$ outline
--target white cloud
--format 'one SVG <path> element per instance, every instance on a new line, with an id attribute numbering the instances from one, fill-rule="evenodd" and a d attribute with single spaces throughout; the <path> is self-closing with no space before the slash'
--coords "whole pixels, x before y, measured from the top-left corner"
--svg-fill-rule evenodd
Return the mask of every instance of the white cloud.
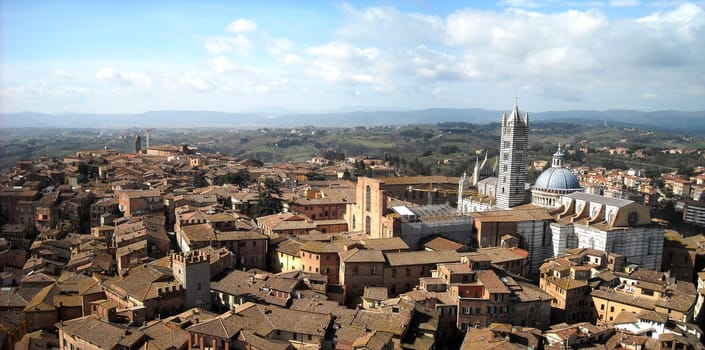
<path id="1" fill-rule="evenodd" d="M 641 5 L 641 1 L 639 0 L 613 0 L 609 1 L 609 6 L 614 7 L 633 7 Z"/>
<path id="2" fill-rule="evenodd" d="M 205 44 L 205 50 L 212 54 L 221 54 L 229 52 L 233 50 L 242 55 L 249 55 L 252 50 L 252 44 L 249 39 L 249 38 L 243 35 L 236 35 L 238 36 L 230 37 L 220 36 L 207 38 Z"/>
<path id="3" fill-rule="evenodd" d="M 34 81 L 48 80 L 56 85 L 21 83 L 19 69 L 2 68 L 16 77 L 9 79 L 16 87 L 3 89 L 3 96 L 23 96 L 37 100 L 41 96 L 101 96 L 108 102 L 110 89 L 115 88 L 131 97 L 164 94 L 187 97 L 195 91 L 208 93 L 194 95 L 194 101 L 213 101 L 225 97 L 249 96 L 241 102 L 247 104 L 259 98 L 271 105 L 288 102 L 299 106 L 320 105 L 311 100 L 315 96 L 329 109 L 353 96 L 360 96 L 353 103 L 422 107 L 426 104 L 465 106 L 498 107 L 492 103 L 501 95 L 512 96 L 517 90 L 543 108 L 639 108 L 641 103 L 658 108 L 680 108 L 673 101 L 685 101 L 690 109 L 700 109 L 705 97 L 705 14 L 701 3 L 651 4 L 639 8 L 654 11 L 640 18 L 630 17 L 622 8 L 615 17 L 612 6 L 636 5 L 639 1 L 602 1 L 598 3 L 580 2 L 570 7 L 578 10 L 554 10 L 569 7 L 551 0 L 508 0 L 500 3 L 509 6 L 503 10 L 458 9 L 443 16 L 407 12 L 391 7 L 356 8 L 348 4 L 340 6 L 343 17 L 336 27 L 316 28 L 321 34 L 301 36 L 305 31 L 276 32 L 277 28 L 259 28 L 254 19 L 238 19 L 227 25 L 223 32 L 206 36 L 202 43 L 206 57 L 184 66 L 171 65 L 121 63 L 121 67 L 92 66 L 88 68 L 56 63 L 59 68 L 45 67 Z M 77 73 L 82 71 L 94 72 L 94 79 Z M 96 80 L 107 84 L 93 86 Z M 154 66 L 164 70 L 155 74 Z M 208 104 L 201 108 L 218 108 Z"/>
<path id="4" fill-rule="evenodd" d="M 5 103 L 18 104 L 28 103 L 32 104 L 41 103 L 45 103 L 49 100 L 70 101 L 80 100 L 92 96 L 94 92 L 84 87 L 52 84 L 47 82 L 36 83 L 4 88 L 0 89 L 0 96 Z"/>
<path id="5" fill-rule="evenodd" d="M 212 90 L 213 86 L 206 81 L 200 78 L 195 76 L 191 77 L 192 76 L 187 76 L 183 78 L 181 82 L 185 85 L 192 87 L 195 90 L 201 92 Z"/>
<path id="6" fill-rule="evenodd" d="M 76 79 L 74 75 L 64 70 L 56 68 L 55 67 L 52 71 L 52 76 L 53 76 L 59 79 L 66 80 L 71 80 Z"/>
<path id="7" fill-rule="evenodd" d="M 299 56 L 295 54 L 288 54 L 284 57 L 283 62 L 289 65 L 300 64 L 304 62 L 304 60 Z"/>
<path id="8" fill-rule="evenodd" d="M 700 7 L 694 4 L 687 3 L 679 6 L 675 10 L 659 13 L 655 13 L 645 17 L 640 18 L 636 22 L 652 29 L 662 31 L 676 35 L 680 38 L 686 40 L 692 40 L 696 39 L 698 35 L 703 34 L 705 27 L 705 11 Z"/>
<path id="9" fill-rule="evenodd" d="M 505 0 L 501 1 L 501 3 L 506 6 L 517 8 L 539 8 L 543 6 L 540 2 L 529 0 Z"/>
<path id="10" fill-rule="evenodd" d="M 226 26 L 225 31 L 235 33 L 241 33 L 252 32 L 257 30 L 257 25 L 255 21 L 251 19 L 239 19 L 232 22 Z"/>
<path id="11" fill-rule="evenodd" d="M 96 78 L 100 80 L 119 84 L 125 86 L 142 87 L 146 87 L 151 85 L 151 79 L 148 75 L 140 73 L 134 72 L 118 72 L 115 68 L 111 67 L 107 67 L 100 70 L 95 74 Z"/>
<path id="12" fill-rule="evenodd" d="M 441 40 L 444 35 L 443 19 L 437 16 L 414 13 L 403 13 L 392 7 L 372 7 L 360 10 L 346 3 L 342 8 L 347 17 L 344 25 L 336 31 L 341 39 L 357 44 L 393 46 L 414 45 L 434 43 Z"/>
<path id="13" fill-rule="evenodd" d="M 234 64 L 224 56 L 218 56 L 209 60 L 210 67 L 217 73 L 229 72 L 235 69 L 236 65 Z"/>
<path id="14" fill-rule="evenodd" d="M 279 38 L 272 41 L 268 46 L 269 52 L 276 56 L 280 56 L 284 55 L 288 53 L 292 50 L 293 46 L 292 42 L 290 40 L 283 38 Z"/>

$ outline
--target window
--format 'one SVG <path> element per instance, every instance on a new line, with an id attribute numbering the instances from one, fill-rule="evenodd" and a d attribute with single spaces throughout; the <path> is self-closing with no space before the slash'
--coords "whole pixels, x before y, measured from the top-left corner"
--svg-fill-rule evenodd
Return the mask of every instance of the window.
<path id="1" fill-rule="evenodd" d="M 614 306 L 611 306 L 610 308 L 610 312 L 614 312 Z"/>
<path id="2" fill-rule="evenodd" d="M 238 242 L 238 247 L 244 247 L 246 246 L 246 242 Z"/>
<path id="3" fill-rule="evenodd" d="M 478 306 L 476 309 L 475 307 L 475 312 L 476 314 L 480 314 L 481 312 L 481 310 Z"/>
<path id="4" fill-rule="evenodd" d="M 312 336 L 311 335 L 307 335 L 309 336 L 307 337 L 310 342 L 312 340 Z"/>
<path id="5" fill-rule="evenodd" d="M 353 272 L 353 274 L 358 274 L 359 270 L 358 266 L 354 266 L 352 270 Z"/>
<path id="6" fill-rule="evenodd" d="M 469 307 L 464 307 L 462 308 L 463 314 L 469 315 L 467 314 L 471 314 L 471 308 Z"/>
<path id="7" fill-rule="evenodd" d="M 392 269 L 392 278 L 396 278 L 396 269 Z"/>
<path id="8" fill-rule="evenodd" d="M 368 212 L 371 210 L 371 188 L 368 184 L 366 187 L 365 194 L 365 207 Z"/>
<path id="9" fill-rule="evenodd" d="M 256 247 L 257 243 L 256 241 L 253 241 L 252 244 L 253 247 Z"/>
<path id="10" fill-rule="evenodd" d="M 410 277 L 411 275 L 411 270 L 410 268 L 406 268 L 406 277 Z"/>

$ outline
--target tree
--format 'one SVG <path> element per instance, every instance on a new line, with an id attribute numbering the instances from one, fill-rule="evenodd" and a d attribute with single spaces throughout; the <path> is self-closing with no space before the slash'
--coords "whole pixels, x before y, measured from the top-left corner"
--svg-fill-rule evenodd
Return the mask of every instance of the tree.
<path id="1" fill-rule="evenodd" d="M 258 198 L 257 202 L 254 207 L 252 213 L 255 218 L 258 217 L 275 214 L 281 212 L 283 207 L 280 199 L 278 198 L 282 193 L 278 182 L 271 178 L 266 178 L 261 182 L 259 183 Z"/>
<path id="2" fill-rule="evenodd" d="M 307 180 L 312 181 L 320 181 L 325 180 L 325 175 L 323 174 L 318 173 L 314 171 L 311 171 L 305 174 Z"/>
<path id="3" fill-rule="evenodd" d="M 250 181 L 250 174 L 246 169 L 242 169 L 235 173 L 230 172 L 217 178 L 216 182 L 220 184 L 226 183 L 233 184 L 240 186 L 247 186 Z"/>

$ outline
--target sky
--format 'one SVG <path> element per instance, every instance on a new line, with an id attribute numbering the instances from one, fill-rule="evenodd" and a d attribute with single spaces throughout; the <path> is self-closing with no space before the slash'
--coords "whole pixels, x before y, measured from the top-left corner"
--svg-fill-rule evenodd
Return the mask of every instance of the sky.
<path id="1" fill-rule="evenodd" d="M 665 110 L 705 110 L 705 1 L 654 1 L 632 0 L 591 1 L 531 0 L 473 1 L 178 1 L 67 1 L 0 0 L 0 113 L 28 111 L 50 113 L 133 113 L 161 110 L 203 110 L 229 112 L 329 112 L 359 110 L 404 110 L 434 108 L 483 108 L 510 111 L 517 96 L 523 111 L 636 109 L 644 111 Z"/>

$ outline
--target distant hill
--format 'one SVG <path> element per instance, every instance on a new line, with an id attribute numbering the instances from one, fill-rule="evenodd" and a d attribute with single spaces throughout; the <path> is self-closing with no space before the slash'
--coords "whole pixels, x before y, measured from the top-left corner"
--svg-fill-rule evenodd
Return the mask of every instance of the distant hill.
<path id="1" fill-rule="evenodd" d="M 341 127 L 420 124 L 434 124 L 442 122 L 463 122 L 481 124 L 499 121 L 502 111 L 479 109 L 456 109 L 448 108 L 405 111 L 366 111 L 327 113 L 231 113 L 207 111 L 156 111 L 133 114 L 49 114 L 28 112 L 20 113 L 0 114 L 0 127 L 5 128 L 36 127 L 81 128 L 172 127 L 216 127 L 239 128 L 316 126 L 323 127 Z M 606 111 L 553 111 L 530 113 L 530 120 L 534 122 L 551 121 L 581 124 L 604 124 L 676 131 L 696 135 L 705 135 L 705 111 L 662 111 L 646 112 L 631 110 L 608 110 Z"/>

